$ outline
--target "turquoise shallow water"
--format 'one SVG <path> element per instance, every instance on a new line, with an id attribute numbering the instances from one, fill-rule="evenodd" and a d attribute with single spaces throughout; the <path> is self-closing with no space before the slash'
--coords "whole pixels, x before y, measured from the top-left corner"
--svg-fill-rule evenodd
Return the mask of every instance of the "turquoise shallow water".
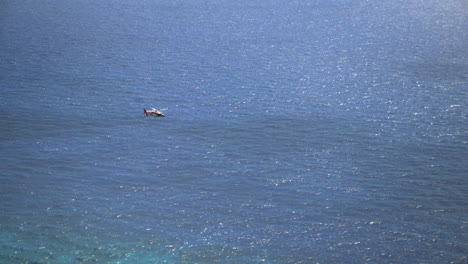
<path id="1" fill-rule="evenodd" d="M 51 1 L 2 2 L 0 11 L 0 263 L 204 263 L 466 263 L 467 191 L 467 107 L 468 59 L 467 8 L 462 1 L 401 1 L 382 3 L 357 0 L 315 1 L 204 1 L 198 0 L 162 1 Z M 143 108 L 161 108 L 166 118 L 143 117 Z"/>

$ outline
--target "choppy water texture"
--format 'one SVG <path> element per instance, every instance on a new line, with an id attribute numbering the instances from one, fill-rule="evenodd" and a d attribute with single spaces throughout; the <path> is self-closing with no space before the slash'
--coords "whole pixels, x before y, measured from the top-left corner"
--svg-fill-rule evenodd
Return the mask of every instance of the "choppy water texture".
<path id="1" fill-rule="evenodd" d="M 0 263 L 107 263 L 118 264 L 175 263 L 271 263 L 467 263 L 467 192 L 468 188 L 467 169 L 468 4 L 463 0 L 417 0 L 375 1 L 358 0 L 230 1 L 179 0 L 171 1 L 83 0 L 17 1 L 6 0 L 0 3 Z M 143 108 L 161 108 L 166 118 L 143 117 Z"/>

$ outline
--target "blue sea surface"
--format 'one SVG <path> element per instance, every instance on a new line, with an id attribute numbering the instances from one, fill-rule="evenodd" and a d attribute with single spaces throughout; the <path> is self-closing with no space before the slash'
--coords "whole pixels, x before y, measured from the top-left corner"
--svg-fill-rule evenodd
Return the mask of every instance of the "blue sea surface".
<path id="1" fill-rule="evenodd" d="M 129 264 L 223 264 L 468 263 L 468 6 L 465 0 L 406 0 L 384 1 L 354 0 L 241 0 L 237 1 L 217 0 L 75 0 L 19 1 L 8 0 L 0 2 L 0 263 L 44 264 L 89 263 Z M 144 117 L 143 107 L 163 110 L 165 118 Z"/>

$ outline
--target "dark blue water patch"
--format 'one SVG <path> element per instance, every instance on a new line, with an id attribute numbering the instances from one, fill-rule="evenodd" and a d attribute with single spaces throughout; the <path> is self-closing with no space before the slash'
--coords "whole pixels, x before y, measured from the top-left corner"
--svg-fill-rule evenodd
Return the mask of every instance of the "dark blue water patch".
<path id="1" fill-rule="evenodd" d="M 458 2 L 371 3 L 363 1 L 295 1 L 286 3 L 183 1 L 170 2 L 113 3 L 80 1 L 66 7 L 63 3 L 5 3 L 2 10 L 0 80 L 0 196 L 1 260 L 11 263 L 275 263 L 464 262 L 465 216 L 466 101 L 464 67 L 464 17 Z M 161 119 L 143 116 L 142 108 L 160 107 L 167 116 Z"/>

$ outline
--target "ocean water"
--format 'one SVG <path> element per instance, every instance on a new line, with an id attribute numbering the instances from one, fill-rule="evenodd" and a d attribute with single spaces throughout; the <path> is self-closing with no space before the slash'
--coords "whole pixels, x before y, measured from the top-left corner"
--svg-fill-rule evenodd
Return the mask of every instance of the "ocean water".
<path id="1" fill-rule="evenodd" d="M 235 1 L 219 0 L 107 0 L 5 1 L 0 2 L 0 263 L 46 264 L 85 263 L 134 264 L 291 263 L 468 263 L 468 147 L 468 6 L 466 0 L 404 0 L 386 1 L 352 0 Z M 161 108 L 166 118 L 143 117 L 143 108 Z"/>

